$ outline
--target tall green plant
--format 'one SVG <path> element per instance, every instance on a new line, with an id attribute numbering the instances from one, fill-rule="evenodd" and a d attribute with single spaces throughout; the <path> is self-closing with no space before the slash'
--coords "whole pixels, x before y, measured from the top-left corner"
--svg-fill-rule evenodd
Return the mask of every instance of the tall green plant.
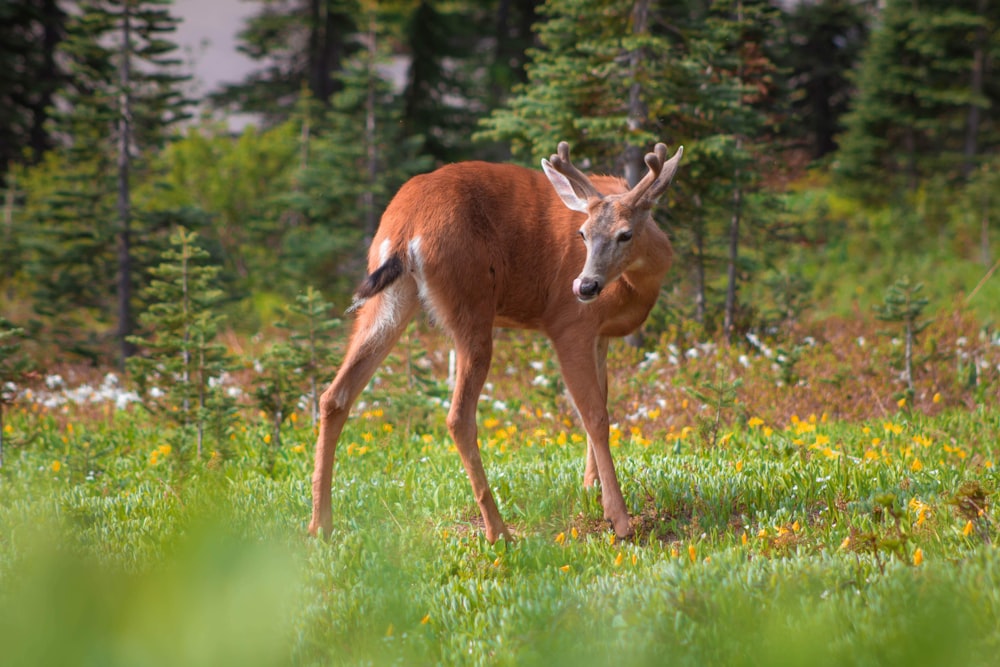
<path id="1" fill-rule="evenodd" d="M 23 336 L 24 330 L 15 326 L 4 318 L 0 316 L 0 468 L 4 465 L 4 418 L 6 407 L 13 402 L 17 394 L 17 383 L 21 381 L 29 366 L 29 360 L 21 354 L 19 339 Z"/>
<path id="2" fill-rule="evenodd" d="M 885 294 L 883 304 L 875 306 L 876 317 L 882 321 L 896 323 L 902 326 L 904 339 L 903 374 L 907 397 L 913 398 L 913 351 L 917 336 L 931 323 L 921 320 L 925 309 L 929 302 L 921 293 L 923 289 L 923 283 L 911 283 L 910 279 L 904 276 L 889 287 Z"/>
<path id="3" fill-rule="evenodd" d="M 223 345 L 217 342 L 217 335 L 223 318 L 212 311 L 222 299 L 222 292 L 212 286 L 220 268 L 203 264 L 208 254 L 197 245 L 197 234 L 180 227 L 171 238 L 172 248 L 163 253 L 163 263 L 152 270 L 153 278 L 146 290 L 146 296 L 151 305 L 139 318 L 146 335 L 131 337 L 130 341 L 145 350 L 146 356 L 129 359 L 128 367 L 138 384 L 148 410 L 166 413 L 185 430 L 195 429 L 198 457 L 202 454 L 206 430 L 211 430 L 220 442 L 232 415 L 234 402 L 225 394 L 222 377 L 233 365 L 233 360 Z"/>

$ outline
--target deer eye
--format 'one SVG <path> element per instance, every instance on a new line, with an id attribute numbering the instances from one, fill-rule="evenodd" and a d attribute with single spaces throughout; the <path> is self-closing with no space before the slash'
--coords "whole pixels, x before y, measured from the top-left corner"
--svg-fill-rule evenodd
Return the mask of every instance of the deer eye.
<path id="1" fill-rule="evenodd" d="M 627 230 L 618 234 L 617 239 L 617 243 L 624 243 L 630 241 L 632 238 L 633 234 L 631 230 Z"/>
<path id="2" fill-rule="evenodd" d="M 586 237 L 584 232 L 582 229 L 577 232 L 582 240 L 586 241 Z"/>

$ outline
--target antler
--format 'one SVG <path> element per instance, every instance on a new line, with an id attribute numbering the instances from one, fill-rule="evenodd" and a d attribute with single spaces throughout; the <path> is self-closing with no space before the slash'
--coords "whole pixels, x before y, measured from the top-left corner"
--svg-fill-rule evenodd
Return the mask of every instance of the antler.
<path id="1" fill-rule="evenodd" d="M 650 206 L 659 198 L 669 185 L 678 168 L 680 160 L 683 154 L 683 146 L 679 147 L 676 153 L 670 160 L 666 162 L 667 148 L 663 143 L 656 143 L 654 151 L 646 154 L 644 160 L 649 170 L 640 182 L 630 190 L 627 196 L 629 203 L 634 206 L 646 205 Z"/>
<path id="2" fill-rule="evenodd" d="M 600 198 L 603 196 L 591 182 L 588 177 L 573 165 L 570 159 L 570 148 L 568 142 L 562 141 L 557 145 L 557 153 L 550 156 L 549 162 L 556 170 L 570 180 L 572 185 L 578 189 L 578 194 L 582 194 L 586 198 L 594 197 Z"/>

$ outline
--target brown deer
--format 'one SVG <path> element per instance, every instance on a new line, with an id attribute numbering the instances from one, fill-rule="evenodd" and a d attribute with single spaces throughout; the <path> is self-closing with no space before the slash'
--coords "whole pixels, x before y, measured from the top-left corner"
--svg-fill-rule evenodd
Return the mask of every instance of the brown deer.
<path id="1" fill-rule="evenodd" d="M 468 474 L 490 543 L 510 536 L 488 485 L 477 442 L 477 403 L 491 364 L 494 326 L 541 330 L 552 340 L 567 388 L 588 434 L 584 486 L 600 481 L 604 513 L 620 538 L 633 532 L 610 452 L 606 362 L 609 337 L 623 337 L 641 326 L 655 303 L 673 254 L 667 235 L 652 221 L 651 210 L 672 180 L 683 152 L 682 146 L 668 162 L 663 143 L 645 156 L 648 173 L 632 190 L 618 177 L 584 175 L 570 161 L 568 143 L 560 142 L 557 154 L 542 162 L 543 173 L 518 166 L 473 162 L 452 164 L 407 181 L 388 205 L 369 250 L 368 276 L 357 291 L 352 308 L 358 312 L 342 367 L 321 398 L 321 417 L 312 484 L 311 534 L 328 535 L 332 529 L 331 488 L 335 448 L 353 403 L 421 306 L 452 336 L 457 357 L 455 387 L 446 423 Z"/>

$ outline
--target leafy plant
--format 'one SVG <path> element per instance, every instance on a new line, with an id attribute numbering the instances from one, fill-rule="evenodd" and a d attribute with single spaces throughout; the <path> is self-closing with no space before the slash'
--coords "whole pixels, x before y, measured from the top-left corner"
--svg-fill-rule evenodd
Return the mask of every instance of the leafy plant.
<path id="1" fill-rule="evenodd" d="M 223 294 L 211 285 L 220 269 L 202 264 L 208 254 L 197 245 L 197 233 L 179 227 L 171 238 L 172 248 L 163 253 L 163 263 L 152 270 L 153 278 L 146 290 L 146 297 L 151 306 L 138 318 L 148 334 L 130 337 L 130 341 L 146 350 L 146 356 L 128 359 L 128 368 L 138 383 L 147 409 L 165 414 L 184 427 L 193 427 L 196 433 L 197 455 L 202 456 L 206 427 L 212 429 L 217 441 L 221 442 L 233 413 L 233 402 L 225 393 L 222 376 L 233 367 L 233 360 L 223 345 L 216 341 L 222 317 L 213 313 L 212 308 L 220 302 Z"/>
<path id="2" fill-rule="evenodd" d="M 921 295 L 923 283 L 911 283 L 908 277 L 903 277 L 890 286 L 885 294 L 883 304 L 875 307 L 876 316 L 880 321 L 902 324 L 904 338 L 903 373 L 907 398 L 913 398 L 913 351 L 917 336 L 926 329 L 930 321 L 921 321 L 923 313 L 929 301 Z"/>

